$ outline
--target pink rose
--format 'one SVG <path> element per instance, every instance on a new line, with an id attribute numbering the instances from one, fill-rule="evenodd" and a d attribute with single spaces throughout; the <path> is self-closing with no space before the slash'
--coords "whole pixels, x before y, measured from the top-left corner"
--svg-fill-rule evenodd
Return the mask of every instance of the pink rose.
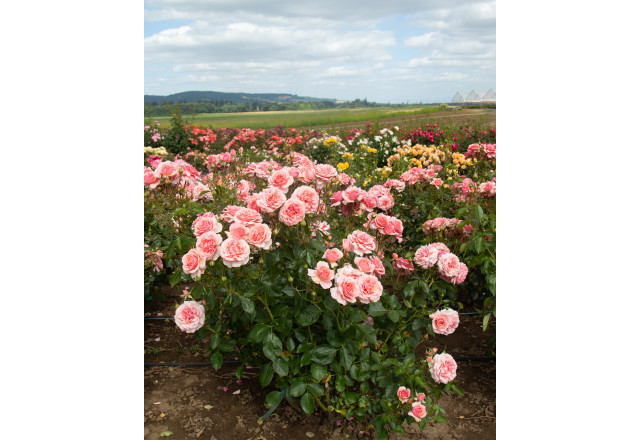
<path id="1" fill-rule="evenodd" d="M 304 203 L 300 200 L 296 198 L 291 198 L 284 203 L 280 209 L 279 214 L 279 220 L 283 223 L 288 226 L 292 226 L 298 224 L 304 219 L 306 211 L 306 207 Z"/>
<path id="2" fill-rule="evenodd" d="M 402 258 L 398 258 L 392 263 L 394 270 L 395 270 L 401 273 L 408 273 L 413 271 L 414 269 L 413 262 L 412 264 L 409 260 Z"/>
<path id="3" fill-rule="evenodd" d="M 239 239 L 243 239 L 250 229 L 240 223 L 232 223 L 229 227 L 229 231 L 227 231 L 227 236 L 235 238 L 239 240 Z"/>
<path id="4" fill-rule="evenodd" d="M 483 144 L 482 146 L 487 158 L 491 159 L 495 159 L 496 157 L 496 145 L 494 144 Z"/>
<path id="5" fill-rule="evenodd" d="M 236 212 L 242 207 L 233 205 L 229 205 L 223 209 L 222 214 L 224 221 L 228 223 L 233 223 Z"/>
<path id="6" fill-rule="evenodd" d="M 458 312 L 448 308 L 449 309 L 439 310 L 428 316 L 432 319 L 432 325 L 433 329 L 436 334 L 447 335 L 452 334 L 458 326 L 460 322 Z"/>
<path id="7" fill-rule="evenodd" d="M 303 202 L 305 205 L 306 214 L 313 213 L 317 211 L 319 204 L 320 199 L 318 194 L 316 190 L 308 186 L 300 186 L 293 191 L 291 198 L 296 198 Z"/>
<path id="8" fill-rule="evenodd" d="M 420 420 L 424 418 L 427 414 L 427 410 L 426 408 L 422 403 L 418 402 L 413 402 L 411 411 L 408 414 L 413 417 L 416 422 L 420 422 Z"/>
<path id="9" fill-rule="evenodd" d="M 399 399 L 402 403 L 406 403 L 409 400 L 411 393 L 410 389 L 405 388 L 407 387 L 402 386 L 400 387 L 399 387 L 397 391 L 397 395 Z"/>
<path id="10" fill-rule="evenodd" d="M 425 400 L 426 398 L 425 394 L 423 393 L 419 393 L 417 396 L 417 401 L 421 402 Z"/>
<path id="11" fill-rule="evenodd" d="M 334 193 L 330 196 L 331 206 L 338 206 L 342 204 L 343 198 L 343 193 L 342 191 L 338 191 Z"/>
<path id="12" fill-rule="evenodd" d="M 347 236 L 347 238 L 351 243 L 352 249 L 357 255 L 361 256 L 364 254 L 368 254 L 376 250 L 377 246 L 377 243 L 375 238 L 363 231 L 356 230 Z"/>
<path id="13" fill-rule="evenodd" d="M 298 180 L 302 181 L 304 183 L 310 183 L 316 178 L 313 164 L 309 165 L 311 166 L 300 167 L 299 169 L 299 173 Z"/>
<path id="14" fill-rule="evenodd" d="M 359 277 L 358 282 L 358 288 L 359 292 L 358 299 L 363 303 L 378 302 L 383 292 L 383 288 L 378 278 L 372 275 L 364 274 Z"/>
<path id="15" fill-rule="evenodd" d="M 222 230 L 222 226 L 217 219 L 213 213 L 206 213 L 201 216 L 197 218 L 192 224 L 192 229 L 197 237 L 207 232 L 211 232 L 218 233 Z"/>
<path id="16" fill-rule="evenodd" d="M 191 275 L 192 279 L 198 278 L 204 271 L 206 267 L 206 258 L 199 250 L 195 249 L 191 249 L 182 257 L 183 269 L 184 272 Z"/>
<path id="17" fill-rule="evenodd" d="M 332 249 L 327 249 L 323 255 L 322 258 L 326 259 L 330 263 L 331 267 L 336 267 L 337 265 L 337 261 L 339 261 L 343 256 L 343 252 L 336 248 L 330 248 Z"/>
<path id="18" fill-rule="evenodd" d="M 216 261 L 219 255 L 219 246 L 223 238 L 218 234 L 212 231 L 204 233 L 197 237 L 196 245 L 196 249 L 201 252 L 204 256 L 206 260 L 211 260 Z"/>
<path id="19" fill-rule="evenodd" d="M 280 170 L 274 171 L 268 179 L 269 186 L 276 188 L 284 193 L 288 191 L 289 186 L 294 183 L 294 178 L 289 174 L 288 169 L 285 168 Z"/>
<path id="20" fill-rule="evenodd" d="M 166 178 L 174 184 L 178 183 L 180 179 L 179 169 L 178 165 L 170 161 L 160 162 L 155 170 L 156 176 L 161 179 Z"/>
<path id="21" fill-rule="evenodd" d="M 330 288 L 331 295 L 338 303 L 345 305 L 348 303 L 355 303 L 360 294 L 358 280 L 363 273 L 356 269 L 354 269 L 349 265 L 347 264 L 338 270 L 335 276 L 335 287 Z"/>
<path id="22" fill-rule="evenodd" d="M 319 261 L 317 264 L 315 269 L 308 269 L 308 276 L 312 279 L 314 283 L 318 284 L 325 289 L 329 289 L 332 285 L 332 281 L 335 275 L 333 270 L 330 269 L 329 264 L 323 261 Z"/>
<path id="23" fill-rule="evenodd" d="M 263 211 L 261 212 L 270 213 L 275 211 L 279 208 L 285 203 L 287 199 L 285 194 L 277 188 L 269 187 L 260 192 L 257 197 L 256 202 L 257 206 Z"/>
<path id="24" fill-rule="evenodd" d="M 241 208 L 236 211 L 234 217 L 234 221 L 242 224 L 245 226 L 249 227 L 262 222 L 262 215 L 258 212 L 253 209 L 249 208 Z"/>
<path id="25" fill-rule="evenodd" d="M 440 257 L 437 263 L 438 267 L 438 273 L 445 277 L 452 278 L 456 278 L 460 269 L 460 262 L 457 256 L 451 253 L 446 253 Z"/>
<path id="26" fill-rule="evenodd" d="M 439 189 L 442 185 L 443 184 L 443 180 L 439 178 L 434 178 L 431 182 L 431 184 L 435 186 Z"/>
<path id="27" fill-rule="evenodd" d="M 378 208 L 384 211 L 386 211 L 390 209 L 394 204 L 394 200 L 392 196 L 388 195 L 387 196 L 383 196 L 378 198 Z"/>
<path id="28" fill-rule="evenodd" d="M 430 246 L 424 245 L 417 250 L 414 256 L 413 260 L 416 264 L 424 269 L 427 269 L 434 266 L 437 263 L 439 255 L 438 250 Z"/>
<path id="29" fill-rule="evenodd" d="M 177 308 L 174 316 L 174 320 L 179 329 L 188 333 L 193 333 L 200 329 L 205 324 L 205 309 L 200 303 L 193 301 L 186 301 Z"/>
<path id="30" fill-rule="evenodd" d="M 160 183 L 161 182 L 154 172 L 154 171 L 145 167 L 144 176 L 144 186 L 152 189 L 157 187 Z"/>
<path id="31" fill-rule="evenodd" d="M 265 249 L 269 249 L 272 244 L 272 240 L 271 237 L 272 233 L 270 228 L 268 225 L 260 223 L 255 225 L 250 228 L 246 237 L 245 238 L 248 243 L 258 248 Z"/>
<path id="32" fill-rule="evenodd" d="M 360 271 L 364 272 L 365 273 L 369 273 L 373 272 L 374 268 L 374 267 L 372 263 L 368 258 L 364 257 L 355 257 L 354 262 Z"/>
<path id="33" fill-rule="evenodd" d="M 468 268 L 465 263 L 464 265 L 461 261 L 460 266 L 458 273 L 455 278 L 456 279 L 450 279 L 449 281 L 453 284 L 459 284 L 463 282 L 465 280 L 468 273 Z"/>
<path id="34" fill-rule="evenodd" d="M 220 255 L 224 264 L 228 267 L 238 267 L 248 263 L 250 255 L 250 245 L 244 240 L 240 240 L 233 238 L 227 238 L 220 246 Z"/>
<path id="35" fill-rule="evenodd" d="M 430 372 L 432 377 L 436 383 L 441 383 L 445 384 L 455 379 L 456 375 L 457 365 L 455 361 L 451 355 L 445 353 L 443 354 L 437 354 L 433 357 L 433 361 L 430 367 Z"/>
<path id="36" fill-rule="evenodd" d="M 343 239 L 342 243 L 342 247 L 346 252 L 350 252 L 352 249 L 352 243 L 350 239 L 346 238 L 347 239 Z"/>
<path id="37" fill-rule="evenodd" d="M 333 166 L 326 164 L 317 164 L 314 171 L 317 181 L 318 187 L 322 187 L 334 177 L 338 174 L 336 170 Z"/>
<path id="38" fill-rule="evenodd" d="M 373 268 L 374 274 L 380 277 L 385 274 L 385 269 L 383 264 L 379 257 L 375 256 L 373 256 L 369 258 L 372 264 L 373 264 Z"/>

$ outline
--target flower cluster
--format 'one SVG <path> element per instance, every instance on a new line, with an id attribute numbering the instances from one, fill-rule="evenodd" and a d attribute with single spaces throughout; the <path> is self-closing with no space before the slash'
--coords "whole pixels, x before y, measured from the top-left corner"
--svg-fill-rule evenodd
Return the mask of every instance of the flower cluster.
<path id="1" fill-rule="evenodd" d="M 467 266 L 461 262 L 455 254 L 451 253 L 448 247 L 440 242 L 422 246 L 416 252 L 413 261 L 419 266 L 425 270 L 437 265 L 438 273 L 442 279 L 453 284 L 459 284 L 463 282 L 467 276 L 468 270 Z"/>
<path id="2" fill-rule="evenodd" d="M 467 150 L 465 154 L 465 158 L 472 158 L 492 160 L 496 160 L 496 144 L 483 143 L 481 144 L 473 144 L 469 145 Z"/>
<path id="3" fill-rule="evenodd" d="M 462 220 L 455 218 L 445 218 L 439 217 L 431 220 L 428 220 L 424 223 L 422 228 L 425 233 L 429 235 L 441 235 L 444 237 L 461 239 L 463 241 L 468 239 L 474 231 L 473 225 L 467 224 L 461 227 Z"/>

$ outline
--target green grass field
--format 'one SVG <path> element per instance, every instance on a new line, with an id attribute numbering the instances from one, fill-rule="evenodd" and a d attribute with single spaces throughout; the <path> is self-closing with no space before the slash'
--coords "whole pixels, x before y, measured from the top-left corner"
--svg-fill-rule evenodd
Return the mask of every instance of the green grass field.
<path id="1" fill-rule="evenodd" d="M 402 108 L 384 107 L 374 108 L 295 111 L 254 112 L 242 113 L 217 113 L 190 115 L 183 113 L 183 118 L 186 122 L 208 128 L 237 128 L 266 129 L 281 126 L 292 128 L 322 127 L 362 121 L 373 121 L 381 119 L 418 115 L 432 114 L 443 110 L 437 106 L 427 106 Z M 147 118 L 147 120 L 158 121 L 161 128 L 168 128 L 171 117 L 161 117 Z"/>

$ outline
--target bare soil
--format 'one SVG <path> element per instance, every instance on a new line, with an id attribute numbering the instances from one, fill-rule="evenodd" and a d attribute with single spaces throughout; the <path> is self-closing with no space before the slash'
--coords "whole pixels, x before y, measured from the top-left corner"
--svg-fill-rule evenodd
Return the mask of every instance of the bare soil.
<path id="1" fill-rule="evenodd" d="M 375 437 L 374 429 L 356 425 L 346 420 L 332 420 L 326 415 L 316 413 L 308 417 L 298 408 L 283 401 L 274 413 L 262 423 L 258 421 L 267 410 L 263 403 L 266 395 L 272 389 L 262 389 L 255 374 L 249 370 L 241 382 L 236 379 L 234 366 L 224 366 L 217 372 L 210 366 L 185 367 L 159 366 L 144 366 L 144 437 L 150 440 L 165 438 L 176 439 L 237 440 L 305 439 L 312 438 L 320 440 L 367 439 Z M 460 325 L 454 334 L 429 339 L 428 346 L 445 349 L 458 360 L 457 384 L 464 392 L 464 397 L 454 393 L 444 394 L 438 403 L 445 408 L 449 422 L 435 424 L 420 432 L 415 424 L 406 427 L 407 435 L 392 433 L 390 439 L 451 440 L 488 440 L 496 438 L 496 360 L 463 358 L 492 355 L 490 341 L 496 334 L 492 331 L 482 332 L 480 317 L 462 315 Z M 181 332 L 172 321 L 175 304 L 181 303 L 180 294 L 167 287 L 162 292 L 165 297 L 156 296 L 146 307 L 148 317 L 168 317 L 163 320 L 145 320 L 145 363 L 178 363 L 208 362 L 207 341 L 196 342 L 195 336 Z"/>

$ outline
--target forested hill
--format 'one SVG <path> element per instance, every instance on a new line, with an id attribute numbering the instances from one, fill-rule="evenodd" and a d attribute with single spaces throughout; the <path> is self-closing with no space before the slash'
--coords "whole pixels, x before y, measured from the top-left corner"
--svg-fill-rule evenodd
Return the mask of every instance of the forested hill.
<path id="1" fill-rule="evenodd" d="M 307 97 L 299 96 L 294 94 L 278 93 L 232 93 L 209 91 L 188 91 L 165 96 L 157 95 L 144 95 L 144 104 L 158 105 L 164 103 L 208 102 L 221 102 L 234 104 L 247 103 L 259 103 L 263 102 L 274 103 L 318 102 L 329 101 L 334 102 L 337 100 L 333 99 Z"/>

